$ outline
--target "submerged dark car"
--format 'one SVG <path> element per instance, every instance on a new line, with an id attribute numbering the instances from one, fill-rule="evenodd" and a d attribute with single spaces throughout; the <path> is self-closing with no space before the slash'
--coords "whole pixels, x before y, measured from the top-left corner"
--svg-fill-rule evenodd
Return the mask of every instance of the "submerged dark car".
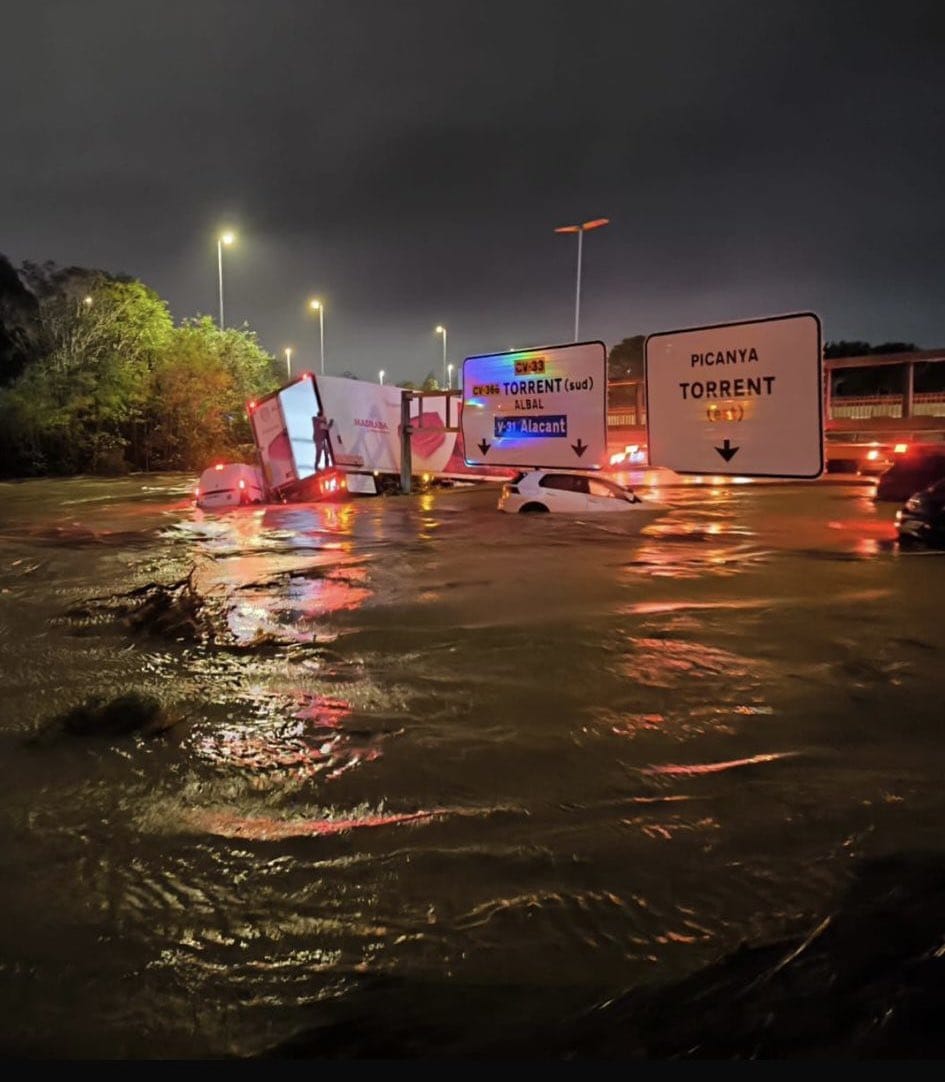
<path id="1" fill-rule="evenodd" d="M 932 545 L 945 545 L 945 478 L 909 497 L 902 508 L 896 512 L 896 526 L 900 541 L 904 543 L 916 541 Z"/>
<path id="2" fill-rule="evenodd" d="M 945 445 L 936 448 L 920 447 L 911 449 L 906 453 L 879 477 L 875 496 L 876 500 L 902 502 L 941 479 L 945 478 Z"/>

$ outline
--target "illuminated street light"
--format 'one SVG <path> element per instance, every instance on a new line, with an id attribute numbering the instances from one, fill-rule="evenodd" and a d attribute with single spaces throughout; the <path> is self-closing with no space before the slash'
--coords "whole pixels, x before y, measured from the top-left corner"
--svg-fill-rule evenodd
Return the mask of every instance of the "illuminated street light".
<path id="1" fill-rule="evenodd" d="M 323 376 L 325 372 L 324 355 L 324 307 L 321 301 L 317 299 L 311 299 L 309 306 L 313 311 L 317 311 L 319 316 L 320 346 L 320 371 Z"/>
<path id="2" fill-rule="evenodd" d="M 291 370 L 291 361 L 292 347 L 286 347 L 284 351 L 286 359 L 287 371 L 287 378 L 291 380 L 292 373 Z"/>
<path id="3" fill-rule="evenodd" d="M 579 225 L 573 225 L 558 227 L 553 231 L 557 233 L 576 233 L 578 237 L 577 276 L 576 291 L 574 341 L 577 342 L 579 337 L 579 326 L 582 256 L 583 236 L 585 232 L 601 227 L 609 223 L 610 219 L 601 218 L 585 222 Z"/>
<path id="4" fill-rule="evenodd" d="M 93 298 L 91 295 L 87 295 L 83 300 L 83 302 L 87 307 L 91 307 L 93 304 Z"/>
<path id="5" fill-rule="evenodd" d="M 447 365 L 448 380 L 447 378 L 447 389 L 452 389 L 452 373 L 455 366 L 451 363 Z"/>
<path id="6" fill-rule="evenodd" d="M 382 386 L 384 382 L 385 371 L 380 369 L 379 374 L 379 381 Z"/>
<path id="7" fill-rule="evenodd" d="M 441 325 L 437 325 L 435 329 L 435 333 L 442 335 L 442 358 L 444 381 L 447 375 L 447 331 L 445 327 Z"/>
<path id="8" fill-rule="evenodd" d="M 226 231 L 218 236 L 218 268 L 219 290 L 219 324 L 221 331 L 224 327 L 223 259 L 222 254 L 224 246 L 231 246 L 235 241 L 235 234 L 230 231 Z"/>

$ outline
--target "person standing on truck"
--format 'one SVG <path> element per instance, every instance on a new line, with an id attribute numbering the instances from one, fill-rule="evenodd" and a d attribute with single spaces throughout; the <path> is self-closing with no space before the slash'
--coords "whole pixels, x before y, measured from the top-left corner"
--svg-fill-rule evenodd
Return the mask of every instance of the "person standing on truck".
<path id="1" fill-rule="evenodd" d="M 315 455 L 314 465 L 316 472 L 320 467 L 323 454 L 325 467 L 330 466 L 330 449 L 329 432 L 335 421 L 326 419 L 323 415 L 319 414 L 313 418 L 313 436 Z"/>

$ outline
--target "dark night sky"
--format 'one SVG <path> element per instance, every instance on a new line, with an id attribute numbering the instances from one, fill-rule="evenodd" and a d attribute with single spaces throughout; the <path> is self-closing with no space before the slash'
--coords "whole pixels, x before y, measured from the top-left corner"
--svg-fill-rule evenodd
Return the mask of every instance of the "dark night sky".
<path id="1" fill-rule="evenodd" d="M 417 380 L 440 365 L 439 321 L 448 326 L 450 359 L 512 346 L 563 343 L 572 338 L 576 240 L 552 233 L 555 226 L 605 215 L 613 224 L 586 237 L 581 337 L 613 343 L 626 335 L 810 309 L 821 314 L 826 338 L 907 339 L 927 348 L 945 345 L 945 61 L 945 3 L 776 0 L 624 3 L 544 0 L 195 0 L 149 3 L 138 0 L 0 0 L 0 250 L 16 261 L 49 259 L 134 274 L 168 297 L 175 318 L 216 311 L 216 234 L 226 224 L 240 235 L 225 264 L 227 322 L 248 322 L 273 353 L 290 344 L 302 362 L 317 365 L 317 320 L 305 311 L 307 296 L 326 300 L 326 369 Z"/>

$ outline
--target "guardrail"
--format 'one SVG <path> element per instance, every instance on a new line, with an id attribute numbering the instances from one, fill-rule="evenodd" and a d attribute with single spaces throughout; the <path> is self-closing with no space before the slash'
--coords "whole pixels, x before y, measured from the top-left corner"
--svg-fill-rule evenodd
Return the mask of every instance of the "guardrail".
<path id="1" fill-rule="evenodd" d="M 868 420 L 874 418 L 902 419 L 902 396 L 897 394 L 886 395 L 833 397 L 829 403 L 827 413 L 829 419 Z M 913 395 L 912 417 L 939 417 L 945 419 L 945 392 L 920 392 Z M 607 424 L 609 428 L 642 427 L 646 422 L 646 408 L 636 409 L 628 406 L 607 410 Z"/>
<path id="2" fill-rule="evenodd" d="M 829 418 L 863 420 L 878 417 L 902 418 L 902 396 L 897 394 L 890 395 L 858 396 L 834 396 L 829 403 Z M 945 392 L 920 392 L 913 395 L 912 416 L 941 417 L 945 418 Z"/>

